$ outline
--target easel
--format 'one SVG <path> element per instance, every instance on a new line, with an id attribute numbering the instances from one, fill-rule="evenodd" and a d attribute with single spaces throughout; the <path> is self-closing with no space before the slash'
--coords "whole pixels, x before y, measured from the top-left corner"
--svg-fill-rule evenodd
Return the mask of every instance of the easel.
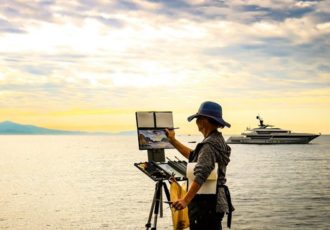
<path id="1" fill-rule="evenodd" d="M 150 209 L 148 221 L 146 225 L 146 230 L 150 229 L 150 226 L 151 230 L 155 230 L 157 229 L 157 225 L 158 215 L 158 213 L 162 219 L 163 215 L 163 188 L 168 201 L 170 201 L 170 194 L 166 184 L 163 180 L 164 179 L 159 179 L 155 185 L 155 189 L 152 204 Z M 164 149 L 154 149 L 152 150 L 148 150 L 148 161 L 157 161 L 164 162 L 165 158 Z M 153 226 L 152 228 L 151 223 L 152 217 L 154 214 L 154 219 Z"/>
<path id="2" fill-rule="evenodd" d="M 172 112 L 168 111 L 146 111 L 142 112 L 136 112 L 136 117 L 139 146 L 139 150 L 148 150 L 148 162 L 133 163 L 136 167 L 156 182 L 155 189 L 149 215 L 148 220 L 145 226 L 147 230 L 157 230 L 157 225 L 158 215 L 163 218 L 163 191 L 164 191 L 168 202 L 170 200 L 170 193 L 165 182 L 167 180 L 175 175 L 177 180 L 183 180 L 182 178 L 186 179 L 184 173 L 177 170 L 177 167 L 171 165 L 165 161 L 165 154 L 164 149 L 170 149 L 174 148 L 168 141 L 164 129 L 169 128 L 169 129 L 173 128 L 173 119 Z M 179 164 L 179 168 L 186 167 Z M 153 226 L 151 222 L 153 218 Z"/>
<path id="3" fill-rule="evenodd" d="M 157 226 L 158 214 L 162 219 L 163 215 L 163 190 L 165 193 L 167 201 L 170 201 L 170 193 L 166 183 L 166 180 L 173 178 L 178 181 L 187 180 L 186 176 L 174 176 L 176 175 L 180 175 L 180 171 L 175 171 L 175 167 L 173 164 L 177 163 L 177 168 L 179 166 L 184 167 L 185 165 L 181 162 L 171 161 L 172 166 L 168 163 L 165 160 L 164 149 L 153 149 L 148 151 L 148 162 L 133 163 L 135 166 L 149 177 L 156 182 L 155 189 L 151 206 L 149 214 L 148 220 L 145 226 L 147 230 L 151 229 L 152 230 L 156 230 Z M 171 171 L 164 170 L 164 165 L 166 169 L 171 168 Z M 158 160 L 163 159 L 163 163 Z M 153 220 L 153 226 L 152 223 L 152 218 Z"/>

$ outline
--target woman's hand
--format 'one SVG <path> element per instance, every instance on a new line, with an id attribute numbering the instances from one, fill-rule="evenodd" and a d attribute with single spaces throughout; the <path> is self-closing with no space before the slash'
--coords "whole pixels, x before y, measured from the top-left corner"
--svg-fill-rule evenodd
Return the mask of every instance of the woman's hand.
<path id="1" fill-rule="evenodd" d="M 189 159 L 189 156 L 192 150 L 184 145 L 176 139 L 174 130 L 172 129 L 165 129 L 165 132 L 167 137 L 169 141 L 182 155 L 188 159 Z"/>
<path id="2" fill-rule="evenodd" d="M 172 129 L 165 129 L 165 131 L 166 135 L 170 142 L 173 142 L 175 139 L 175 131 Z"/>
<path id="3" fill-rule="evenodd" d="M 180 200 L 175 201 L 172 203 L 172 207 L 176 209 L 177 210 L 181 210 L 187 207 L 188 203 L 183 199 L 178 199 Z"/>

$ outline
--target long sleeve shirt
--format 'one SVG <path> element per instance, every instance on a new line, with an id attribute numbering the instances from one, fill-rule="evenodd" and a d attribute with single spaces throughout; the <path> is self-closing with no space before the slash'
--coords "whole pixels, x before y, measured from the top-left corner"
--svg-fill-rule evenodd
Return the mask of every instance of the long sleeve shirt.
<path id="1" fill-rule="evenodd" d="M 189 158 L 189 162 L 197 162 L 197 163 L 194 169 L 194 174 L 195 178 L 194 180 L 197 184 L 202 185 L 207 179 L 211 172 L 214 168 L 216 163 L 218 164 L 218 175 L 217 186 L 222 185 L 226 183 L 226 167 L 229 163 L 230 159 L 231 148 L 226 144 L 224 139 L 221 133 L 215 130 L 214 132 L 197 145 L 195 149 L 190 154 Z M 228 205 L 224 189 L 218 186 L 217 199 L 217 207 L 216 205 L 217 212 L 228 212 Z"/>

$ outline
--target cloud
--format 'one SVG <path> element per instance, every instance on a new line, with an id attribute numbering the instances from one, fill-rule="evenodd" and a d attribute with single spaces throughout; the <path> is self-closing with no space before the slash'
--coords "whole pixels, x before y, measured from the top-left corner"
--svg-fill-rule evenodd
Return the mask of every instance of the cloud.
<path id="1" fill-rule="evenodd" d="M 12 24 L 8 21 L 0 18 L 0 34 L 3 33 L 23 33 L 26 32 L 22 29 Z"/>
<path id="2" fill-rule="evenodd" d="M 5 108 L 19 108 L 54 111 L 80 108 L 86 111 L 108 108 L 129 109 L 161 109 L 170 110 L 175 106 L 181 117 L 185 112 L 194 110 L 196 106 L 191 105 L 205 100 L 238 101 L 243 95 L 246 102 L 262 98 L 265 102 L 278 103 L 275 97 L 309 97 L 319 90 L 318 98 L 326 97 L 330 82 L 329 73 L 329 11 L 326 6 L 329 1 L 290 1 L 252 0 L 214 1 L 210 0 L 154 1 L 141 0 L 123 1 L 107 1 L 103 0 L 91 1 L 22 1 L 14 0 L 5 2 L 0 8 L 0 107 Z"/>

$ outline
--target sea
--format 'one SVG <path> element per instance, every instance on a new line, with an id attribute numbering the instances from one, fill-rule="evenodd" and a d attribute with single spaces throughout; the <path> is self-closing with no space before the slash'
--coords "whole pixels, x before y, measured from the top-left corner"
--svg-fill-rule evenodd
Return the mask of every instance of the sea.
<path id="1" fill-rule="evenodd" d="M 37 230 L 52 229 L 146 229 L 156 183 L 133 164 L 147 161 L 147 152 L 138 150 L 137 136 L 127 136 L 60 136 L 29 135 L 11 136 L 0 136 L 0 229 L 25 229 Z M 322 135 L 309 144 L 299 145 L 231 145 L 232 149 L 231 160 L 227 169 L 227 181 L 235 208 L 231 229 L 330 229 L 330 136 Z M 157 218 L 157 229 L 173 229 L 170 208 L 164 204 L 162 218 Z M 191 136 L 177 135 L 178 140 L 192 148 L 203 139 L 199 136 Z M 184 159 L 175 149 L 165 150 L 165 155 L 170 159 Z M 223 229 L 226 229 L 226 215 L 223 222 Z"/>

